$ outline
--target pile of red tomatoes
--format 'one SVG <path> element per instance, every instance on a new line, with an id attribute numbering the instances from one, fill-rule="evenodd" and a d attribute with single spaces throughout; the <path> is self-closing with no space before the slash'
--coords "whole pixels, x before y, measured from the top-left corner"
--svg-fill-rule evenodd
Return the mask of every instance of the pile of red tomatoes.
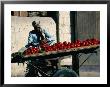
<path id="1" fill-rule="evenodd" d="M 79 47 L 89 46 L 96 45 L 100 44 L 100 41 L 96 39 L 92 38 L 94 39 L 87 39 L 82 41 L 78 40 L 77 40 L 73 42 L 66 42 L 68 41 L 60 42 L 56 43 L 52 45 L 51 46 L 45 43 L 46 44 L 42 44 L 41 43 L 40 48 L 34 47 L 30 47 L 26 50 L 24 52 L 25 55 L 35 54 L 39 53 L 43 51 L 44 52 L 48 52 L 62 50 L 66 50 Z"/>

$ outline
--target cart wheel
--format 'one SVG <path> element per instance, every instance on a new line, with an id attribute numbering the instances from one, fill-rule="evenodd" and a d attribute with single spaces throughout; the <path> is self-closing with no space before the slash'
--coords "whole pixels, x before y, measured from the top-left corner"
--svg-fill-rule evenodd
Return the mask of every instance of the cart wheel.
<path id="1" fill-rule="evenodd" d="M 60 69 L 62 70 L 58 70 L 53 76 L 54 77 L 78 77 L 78 75 L 74 70 L 68 69 Z"/>

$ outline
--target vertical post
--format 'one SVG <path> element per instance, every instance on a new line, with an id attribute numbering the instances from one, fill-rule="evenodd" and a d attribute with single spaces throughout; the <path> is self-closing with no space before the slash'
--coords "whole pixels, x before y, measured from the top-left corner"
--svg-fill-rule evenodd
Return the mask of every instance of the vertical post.
<path id="1" fill-rule="evenodd" d="M 76 26 L 75 26 L 77 22 L 76 23 L 77 19 L 76 21 L 77 17 L 76 14 L 78 14 L 74 11 L 71 11 L 70 14 L 70 19 L 71 33 L 71 41 L 75 41 L 77 39 L 77 35 Z M 79 67 L 79 61 L 77 53 L 73 53 L 72 58 L 72 68 L 79 76 L 79 69 L 78 71 Z"/>
<path id="2" fill-rule="evenodd" d="M 77 53 L 73 53 L 72 58 L 72 68 L 79 76 L 79 59 Z"/>
<path id="3" fill-rule="evenodd" d="M 56 14 L 56 33 L 57 39 L 57 43 L 60 41 L 59 36 L 59 11 L 57 11 Z M 61 68 L 60 64 L 61 60 L 59 58 L 58 61 L 58 63 L 57 64 L 59 70 Z"/>
<path id="4" fill-rule="evenodd" d="M 56 12 L 56 30 L 57 42 L 59 42 L 59 12 Z"/>

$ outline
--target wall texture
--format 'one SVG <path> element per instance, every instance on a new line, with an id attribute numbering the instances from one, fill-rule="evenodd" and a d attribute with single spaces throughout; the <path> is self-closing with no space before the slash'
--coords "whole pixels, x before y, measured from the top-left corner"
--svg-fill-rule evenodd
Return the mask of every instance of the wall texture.
<path id="1" fill-rule="evenodd" d="M 100 12 L 96 11 L 78 11 L 77 14 L 77 18 L 76 16 L 77 19 L 76 24 L 76 28 L 77 38 L 80 38 L 78 39 L 83 40 L 89 38 L 95 38 L 100 39 Z"/>
<path id="2" fill-rule="evenodd" d="M 63 41 L 71 42 L 71 34 L 70 21 L 70 12 L 68 11 L 60 11 L 59 14 L 59 36 L 60 42 L 65 42 Z M 61 65 L 72 65 L 72 58 L 70 54 L 69 56 L 65 56 L 65 59 L 61 60 Z"/>
<path id="3" fill-rule="evenodd" d="M 49 17 L 22 17 L 12 16 L 11 19 L 11 30 L 12 28 L 11 33 L 11 52 L 14 53 L 12 52 L 17 52 L 19 50 L 27 44 L 28 40 L 29 31 L 33 30 L 32 23 L 32 21 L 36 21 L 37 23 L 39 20 L 42 27 L 43 28 L 51 34 L 55 39 L 56 41 L 56 25 L 53 19 Z"/>

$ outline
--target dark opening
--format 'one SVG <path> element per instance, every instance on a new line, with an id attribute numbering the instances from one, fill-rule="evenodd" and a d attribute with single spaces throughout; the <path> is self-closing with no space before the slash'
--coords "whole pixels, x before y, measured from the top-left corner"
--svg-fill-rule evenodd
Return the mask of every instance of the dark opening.
<path id="1" fill-rule="evenodd" d="M 11 11 L 11 16 L 14 16 L 14 11 Z"/>

